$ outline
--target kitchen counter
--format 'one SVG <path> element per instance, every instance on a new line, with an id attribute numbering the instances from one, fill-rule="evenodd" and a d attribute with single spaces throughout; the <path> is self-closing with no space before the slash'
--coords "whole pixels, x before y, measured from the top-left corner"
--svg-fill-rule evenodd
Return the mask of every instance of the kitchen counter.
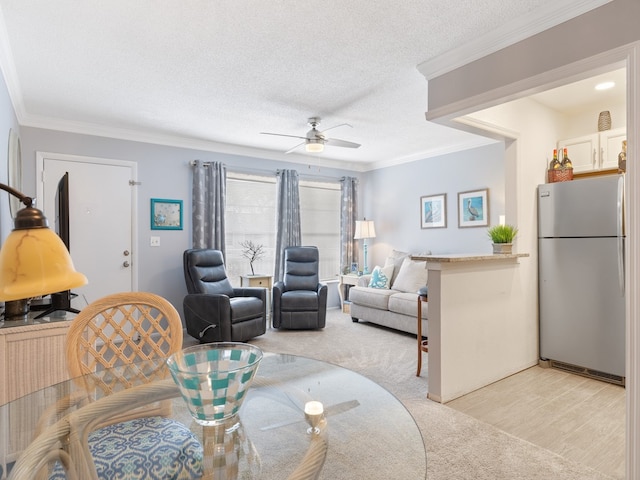
<path id="1" fill-rule="evenodd" d="M 471 254 L 424 255 L 413 259 L 427 261 L 429 294 L 428 301 L 429 307 L 428 398 L 443 404 L 536 364 L 537 360 L 536 338 L 537 333 L 529 320 L 531 307 L 524 302 L 526 287 L 521 277 L 520 261 L 527 261 L 529 254 L 524 253 L 502 254 Z"/>
<path id="2" fill-rule="evenodd" d="M 434 262 L 440 262 L 451 263 L 458 262 L 493 261 L 529 257 L 528 253 L 496 254 L 489 254 L 479 253 L 477 254 L 449 254 L 420 256 L 412 256 L 412 259 L 421 261 Z"/>

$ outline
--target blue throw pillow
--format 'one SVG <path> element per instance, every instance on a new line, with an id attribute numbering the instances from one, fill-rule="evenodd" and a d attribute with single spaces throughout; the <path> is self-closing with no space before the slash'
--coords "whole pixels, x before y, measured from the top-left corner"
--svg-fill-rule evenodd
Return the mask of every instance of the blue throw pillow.
<path id="1" fill-rule="evenodd" d="M 371 278 L 368 286 L 372 288 L 386 289 L 390 289 L 391 278 L 393 273 L 394 265 L 384 267 L 376 266 L 375 267 L 371 275 Z"/>

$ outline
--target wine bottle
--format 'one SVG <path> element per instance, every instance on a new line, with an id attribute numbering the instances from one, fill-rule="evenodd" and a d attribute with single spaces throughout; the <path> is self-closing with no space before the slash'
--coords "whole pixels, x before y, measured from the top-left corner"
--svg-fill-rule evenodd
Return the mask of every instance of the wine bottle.
<path id="1" fill-rule="evenodd" d="M 566 147 L 563 150 L 563 159 L 561 163 L 561 168 L 566 169 L 571 168 L 572 170 L 573 166 L 572 163 L 568 156 L 568 152 Z"/>
<path id="2" fill-rule="evenodd" d="M 550 170 L 556 170 L 561 168 L 561 163 L 558 159 L 557 149 L 553 149 L 553 159 L 550 164 Z"/>
<path id="3" fill-rule="evenodd" d="M 619 154 L 618 157 L 618 173 L 622 173 L 626 172 L 626 159 L 627 141 L 625 140 L 623 141 L 622 142 L 622 150 Z"/>

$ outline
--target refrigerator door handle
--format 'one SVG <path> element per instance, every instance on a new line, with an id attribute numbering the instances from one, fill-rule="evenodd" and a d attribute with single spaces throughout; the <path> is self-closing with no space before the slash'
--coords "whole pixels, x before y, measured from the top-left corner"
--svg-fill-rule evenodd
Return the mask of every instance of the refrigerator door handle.
<path id="1" fill-rule="evenodd" d="M 624 243 L 623 218 L 624 212 L 623 208 L 624 190 L 624 179 L 622 175 L 618 178 L 617 201 L 617 213 L 616 218 L 617 226 L 617 249 L 618 271 L 619 288 L 622 295 L 625 293 L 624 256 Z"/>

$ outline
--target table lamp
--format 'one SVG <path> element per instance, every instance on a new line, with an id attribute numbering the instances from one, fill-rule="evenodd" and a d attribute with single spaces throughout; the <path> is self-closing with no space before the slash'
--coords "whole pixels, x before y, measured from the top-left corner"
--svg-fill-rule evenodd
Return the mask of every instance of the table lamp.
<path id="1" fill-rule="evenodd" d="M 25 319 L 28 312 L 28 299 L 78 287 L 87 284 L 87 277 L 76 271 L 69 253 L 61 238 L 54 232 L 48 228 L 48 222 L 42 211 L 33 207 L 33 199 L 6 185 L 0 183 L 0 189 L 5 191 L 18 198 L 25 207 L 17 212 L 14 222 L 14 228 L 5 241 L 0 251 L 0 301 L 5 301 L 5 320 L 16 320 Z"/>
<path id="2" fill-rule="evenodd" d="M 363 270 L 363 274 L 368 274 L 369 272 L 367 262 L 367 239 L 376 237 L 374 223 L 372 220 L 367 221 L 366 218 L 362 221 L 356 221 L 356 225 L 354 239 L 363 239 L 364 265 Z"/>

